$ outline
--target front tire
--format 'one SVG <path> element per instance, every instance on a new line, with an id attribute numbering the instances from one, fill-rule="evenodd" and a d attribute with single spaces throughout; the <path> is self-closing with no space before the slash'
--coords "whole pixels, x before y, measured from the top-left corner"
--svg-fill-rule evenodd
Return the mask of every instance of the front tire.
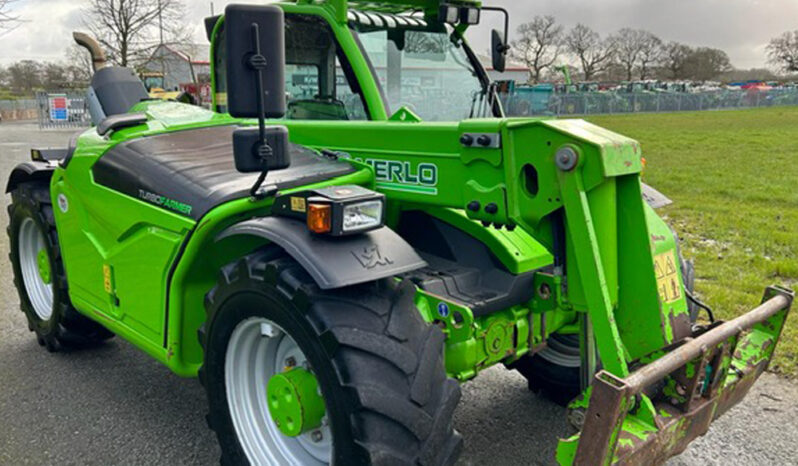
<path id="1" fill-rule="evenodd" d="M 210 411 L 207 421 L 216 433 L 222 450 L 222 464 L 451 465 L 462 450 L 462 439 L 452 426 L 453 413 L 460 397 L 460 386 L 445 374 L 443 355 L 444 336 L 439 329 L 424 322 L 414 304 L 415 287 L 409 282 L 398 283 L 388 280 L 337 290 L 320 290 L 305 271 L 279 249 L 270 248 L 248 256 L 222 269 L 219 282 L 206 298 L 208 318 L 198 334 L 206 356 L 199 376 L 208 396 Z M 291 365 L 303 365 L 316 376 L 326 409 L 321 428 L 295 437 L 284 436 L 275 428 L 266 403 L 266 392 L 262 390 L 269 378 L 279 371 L 286 354 L 291 354 Z M 248 349 L 241 342 L 250 341 Z"/>
<path id="2" fill-rule="evenodd" d="M 48 184 L 41 182 L 21 183 L 12 193 L 12 203 L 8 208 L 10 219 L 7 231 L 10 239 L 10 251 L 9 256 L 13 269 L 15 286 L 18 291 L 21 309 L 27 318 L 29 329 L 35 333 L 39 344 L 52 353 L 64 347 L 84 347 L 96 345 L 112 337 L 112 333 L 99 324 L 78 313 L 72 305 L 68 295 L 67 280 L 60 250 Z"/>

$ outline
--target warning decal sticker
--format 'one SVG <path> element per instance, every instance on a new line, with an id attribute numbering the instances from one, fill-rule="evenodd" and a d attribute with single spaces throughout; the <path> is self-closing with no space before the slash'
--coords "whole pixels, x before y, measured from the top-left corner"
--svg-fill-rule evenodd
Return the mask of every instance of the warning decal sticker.
<path id="1" fill-rule="evenodd" d="M 673 250 L 660 254 L 654 257 L 654 265 L 658 289 L 662 302 L 667 303 L 671 303 L 677 301 L 682 298 L 682 291 L 678 271 L 678 263 L 675 258 L 675 254 Z"/>

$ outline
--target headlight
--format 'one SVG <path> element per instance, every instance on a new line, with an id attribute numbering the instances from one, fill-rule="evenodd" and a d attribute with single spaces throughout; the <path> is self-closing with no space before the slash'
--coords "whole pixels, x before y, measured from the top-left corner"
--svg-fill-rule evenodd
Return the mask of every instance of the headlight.
<path id="1" fill-rule="evenodd" d="M 347 185 L 316 189 L 280 196 L 276 199 L 272 209 L 272 214 L 278 216 L 289 217 L 305 221 L 309 230 L 316 234 L 322 234 L 332 236 L 343 236 L 361 233 L 381 228 L 384 224 L 385 196 L 381 194 L 356 185 Z"/>
<path id="2" fill-rule="evenodd" d="M 342 230 L 346 233 L 374 228 L 382 224 L 383 203 L 382 200 L 373 200 L 344 206 L 343 215 Z"/>

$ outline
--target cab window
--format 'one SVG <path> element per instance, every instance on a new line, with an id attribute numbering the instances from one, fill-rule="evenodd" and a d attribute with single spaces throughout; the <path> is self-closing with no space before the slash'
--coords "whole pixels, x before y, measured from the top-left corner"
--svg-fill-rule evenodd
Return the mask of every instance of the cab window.
<path id="1" fill-rule="evenodd" d="M 367 120 L 368 115 L 360 87 L 344 54 L 336 41 L 332 30 L 325 20 L 319 17 L 308 15 L 285 14 L 286 30 L 285 36 L 286 52 L 285 86 L 287 101 L 286 119 L 307 120 Z M 217 112 L 226 112 L 226 84 L 224 78 L 225 63 L 223 55 L 224 47 L 223 40 L 217 40 L 215 54 L 216 83 L 217 91 Z"/>

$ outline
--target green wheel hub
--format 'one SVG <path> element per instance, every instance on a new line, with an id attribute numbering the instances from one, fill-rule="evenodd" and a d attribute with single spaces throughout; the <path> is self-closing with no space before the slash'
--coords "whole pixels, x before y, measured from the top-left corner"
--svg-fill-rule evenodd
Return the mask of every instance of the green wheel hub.
<path id="1" fill-rule="evenodd" d="M 51 268 L 49 258 L 46 249 L 41 249 L 37 255 L 37 260 L 38 270 L 40 277 L 44 283 L 49 285 L 51 282 Z"/>
<path id="2" fill-rule="evenodd" d="M 290 437 L 295 437 L 320 427 L 326 411 L 324 401 L 320 393 L 316 377 L 310 372 L 302 368 L 294 368 L 288 371 L 272 376 L 269 380 L 267 386 L 268 405 L 272 419 L 283 434 Z"/>

